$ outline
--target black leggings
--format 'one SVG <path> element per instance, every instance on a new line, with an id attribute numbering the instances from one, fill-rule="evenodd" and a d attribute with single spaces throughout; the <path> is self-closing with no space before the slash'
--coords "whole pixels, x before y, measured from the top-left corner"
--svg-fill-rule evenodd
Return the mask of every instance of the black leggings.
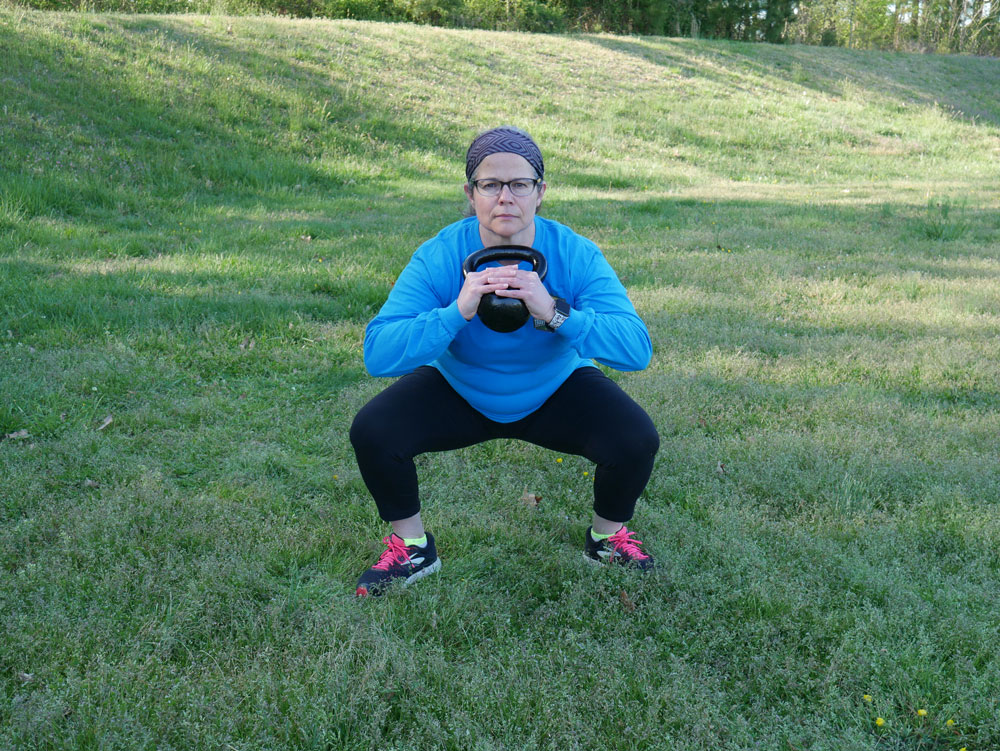
<path id="1" fill-rule="evenodd" d="M 361 409 L 354 420 L 350 434 L 361 474 L 377 505 L 381 518 L 389 523 L 410 517 L 420 511 L 417 472 L 412 458 L 423 453 L 451 450 L 498 438 L 521 439 L 557 452 L 584 456 L 597 465 L 594 483 L 594 511 L 607 520 L 625 523 L 632 518 L 637 499 L 648 482 L 660 440 L 650 417 L 615 383 L 595 367 L 578 368 L 541 407 L 523 419 L 510 423 L 493 422 L 473 408 L 457 393 L 436 369 L 425 365 L 396 381 Z"/>

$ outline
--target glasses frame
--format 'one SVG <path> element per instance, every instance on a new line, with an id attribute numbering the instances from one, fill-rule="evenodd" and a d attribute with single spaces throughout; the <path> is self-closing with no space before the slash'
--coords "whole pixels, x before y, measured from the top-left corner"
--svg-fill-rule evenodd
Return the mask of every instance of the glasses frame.
<path id="1" fill-rule="evenodd" d="M 516 197 L 526 197 L 532 195 L 537 189 L 542 182 L 542 178 L 516 178 L 510 181 L 503 181 L 491 178 L 483 178 L 469 181 L 474 190 L 478 191 L 480 195 L 488 197 L 496 197 L 502 194 L 504 187 L 507 187 L 511 194 Z M 533 185 L 530 191 L 522 195 L 515 193 L 512 187 L 512 183 L 518 182 L 529 182 Z M 500 188 L 496 193 L 492 194 L 484 192 L 478 184 L 482 182 L 491 182 L 500 184 Z"/>

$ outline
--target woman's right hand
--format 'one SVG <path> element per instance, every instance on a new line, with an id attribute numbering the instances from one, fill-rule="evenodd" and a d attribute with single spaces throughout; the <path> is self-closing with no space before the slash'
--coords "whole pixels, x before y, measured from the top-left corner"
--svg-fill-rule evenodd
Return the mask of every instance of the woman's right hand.
<path id="1" fill-rule="evenodd" d="M 469 322 L 477 313 L 478 307 L 483 296 L 498 290 L 507 289 L 517 272 L 517 264 L 486 268 L 485 270 L 469 272 L 466 277 L 457 299 L 459 310 L 463 317 Z"/>

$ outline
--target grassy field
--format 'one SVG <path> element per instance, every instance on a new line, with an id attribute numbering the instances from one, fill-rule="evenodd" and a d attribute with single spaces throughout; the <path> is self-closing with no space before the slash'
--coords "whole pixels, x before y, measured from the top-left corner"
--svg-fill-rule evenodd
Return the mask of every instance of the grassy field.
<path id="1" fill-rule="evenodd" d="M 0 6 L 0 749 L 584 749 L 995 750 L 1000 748 L 1000 101 L 1000 61 L 665 39 L 537 36 L 345 22 L 43 14 Z M 591 466 L 511 441 L 419 459 L 426 517 L 445 561 L 441 574 L 377 601 L 355 601 L 352 587 L 386 532 L 359 477 L 346 434 L 355 411 L 388 383 L 364 374 L 361 334 L 416 245 L 461 214 L 464 147 L 479 129 L 507 122 L 529 129 L 545 151 L 549 188 L 543 212 L 598 241 L 628 287 L 657 347 L 649 370 L 616 377 L 652 414 L 664 442 L 634 526 L 663 567 L 644 579 L 582 563 Z M 520 503 L 525 490 L 544 497 L 537 510 Z"/>

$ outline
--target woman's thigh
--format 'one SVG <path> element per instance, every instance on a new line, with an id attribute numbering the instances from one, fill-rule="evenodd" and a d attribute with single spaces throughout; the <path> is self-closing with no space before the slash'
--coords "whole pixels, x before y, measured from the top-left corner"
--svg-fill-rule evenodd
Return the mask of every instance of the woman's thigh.
<path id="1" fill-rule="evenodd" d="M 599 464 L 618 463 L 621 458 L 637 455 L 651 457 L 658 450 L 659 440 L 655 427 L 646 412 L 613 381 L 596 368 L 584 367 L 576 370 L 552 396 L 529 418 L 525 418 L 520 437 L 552 450 L 585 456 Z"/>
<path id="2" fill-rule="evenodd" d="M 356 448 L 411 457 L 427 452 L 451 450 L 474 444 L 490 438 L 488 421 L 459 396 L 435 368 L 424 366 L 399 379 L 375 397 L 358 412 L 351 429 L 351 439 Z"/>

